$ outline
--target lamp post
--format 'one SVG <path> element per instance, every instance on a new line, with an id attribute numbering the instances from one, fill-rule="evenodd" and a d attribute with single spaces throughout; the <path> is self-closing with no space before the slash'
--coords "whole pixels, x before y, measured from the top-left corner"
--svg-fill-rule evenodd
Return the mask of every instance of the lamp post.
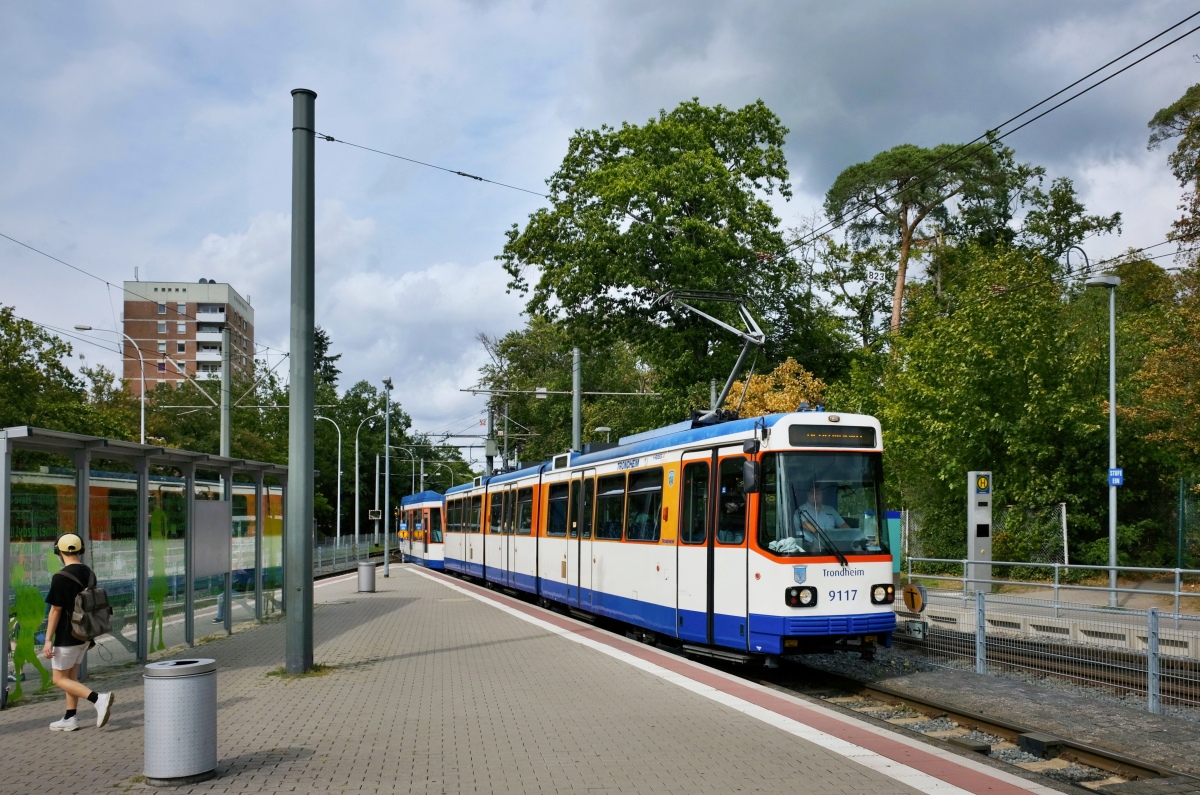
<path id="1" fill-rule="evenodd" d="M 416 463 L 415 450 L 411 447 L 396 445 L 390 445 L 398 449 L 405 450 L 412 462 L 412 474 L 410 484 L 410 494 L 417 494 L 415 486 L 416 482 L 415 478 L 416 474 Z"/>
<path id="2" fill-rule="evenodd" d="M 330 418 L 316 414 L 315 419 L 330 421 L 334 426 L 337 431 L 338 437 L 337 478 L 337 487 L 335 535 L 335 546 L 340 546 L 341 509 L 340 505 L 341 501 L 342 485 L 342 435 L 338 423 Z"/>
<path id="3" fill-rule="evenodd" d="M 380 418 L 380 415 L 373 415 L 365 418 L 360 422 L 355 434 L 355 511 L 354 542 L 357 547 L 359 542 L 360 514 L 359 500 L 360 490 L 359 459 L 359 434 L 363 425 L 367 422 L 371 420 Z"/>
<path id="4" fill-rule="evenodd" d="M 1100 274 L 1086 280 L 1085 285 L 1107 288 L 1109 292 L 1109 465 L 1110 472 L 1109 483 L 1109 569 L 1110 589 L 1109 604 L 1113 607 L 1117 606 L 1117 560 L 1116 537 L 1117 513 L 1117 487 L 1114 483 L 1111 471 L 1117 467 L 1116 444 L 1116 362 L 1115 351 L 1116 347 L 1115 324 L 1115 290 L 1121 281 L 1119 277 L 1109 274 Z"/>
<path id="5" fill-rule="evenodd" d="M 134 340 L 126 333 L 114 330 L 112 332 L 118 334 L 128 340 L 138 354 L 140 365 L 141 374 L 140 427 L 140 442 L 144 445 L 146 441 L 145 426 L 145 408 L 146 394 L 144 360 L 140 348 Z M 80 331 L 110 331 L 107 329 L 94 329 L 91 325 L 77 324 L 73 327 Z"/>
<path id="6" fill-rule="evenodd" d="M 454 472 L 450 466 L 442 462 L 434 461 L 429 461 L 436 466 L 446 468 L 450 475 L 451 485 L 450 487 L 453 488 L 454 484 Z"/>
<path id="7" fill-rule="evenodd" d="M 612 429 L 608 426 L 600 426 L 593 429 L 597 433 L 604 432 L 606 435 L 606 444 L 611 440 L 609 435 Z"/>
<path id="8" fill-rule="evenodd" d="M 391 377 L 383 379 L 383 384 L 385 388 L 385 470 L 384 507 L 383 511 L 384 523 L 384 577 L 388 578 L 390 574 L 390 552 L 389 537 L 391 532 L 389 503 L 390 487 L 390 439 L 390 396 L 393 386 Z"/>

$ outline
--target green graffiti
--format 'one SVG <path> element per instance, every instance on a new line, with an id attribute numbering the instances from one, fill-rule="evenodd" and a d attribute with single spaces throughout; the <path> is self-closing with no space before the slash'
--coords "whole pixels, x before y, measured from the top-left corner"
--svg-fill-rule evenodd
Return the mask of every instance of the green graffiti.
<path id="1" fill-rule="evenodd" d="M 169 591 L 166 568 L 169 522 L 167 514 L 160 506 L 151 513 L 151 537 L 152 569 L 148 595 L 154 606 L 151 620 L 149 648 L 160 651 L 166 647 L 163 632 L 164 603 Z M 155 634 L 157 630 L 157 645 L 155 645 Z"/>
<path id="2" fill-rule="evenodd" d="M 9 638 L 16 638 L 13 650 L 13 667 L 15 682 L 11 696 L 15 702 L 23 696 L 22 682 L 24 666 L 28 663 L 37 669 L 41 677 L 41 691 L 46 691 L 51 685 L 52 676 L 38 658 L 35 646 L 36 634 L 45 617 L 46 606 L 40 590 L 27 581 L 24 565 L 16 562 L 11 570 L 13 584 L 14 603 L 9 622 Z"/>

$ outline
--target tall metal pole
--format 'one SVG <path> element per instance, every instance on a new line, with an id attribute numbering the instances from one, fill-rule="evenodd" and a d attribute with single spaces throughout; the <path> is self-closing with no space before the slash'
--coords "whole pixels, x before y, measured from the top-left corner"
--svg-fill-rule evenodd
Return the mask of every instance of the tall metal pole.
<path id="1" fill-rule="evenodd" d="M 338 423 L 330 418 L 318 415 L 314 419 L 323 419 L 332 423 L 337 431 L 338 441 L 337 470 L 337 484 L 335 534 L 335 546 L 340 546 L 341 534 L 341 506 L 342 484 L 342 435 Z"/>
<path id="2" fill-rule="evenodd" d="M 374 507 L 376 511 L 380 510 L 380 490 L 379 486 L 380 476 L 380 455 L 376 453 L 375 460 L 375 479 L 374 502 Z M 379 539 L 379 519 L 374 519 L 374 543 L 378 543 Z"/>
<path id="3" fill-rule="evenodd" d="M 221 387 L 220 394 L 220 456 L 229 458 L 231 454 L 231 340 L 230 330 L 227 322 L 222 331 Z"/>
<path id="4" fill-rule="evenodd" d="M 384 567 L 383 576 L 387 579 L 390 575 L 390 547 L 389 543 L 391 531 L 390 506 L 389 507 L 390 485 L 390 394 L 392 388 L 392 380 L 386 377 L 383 381 L 385 388 L 385 447 L 384 457 L 385 461 L 384 482 L 384 506 L 383 510 L 384 528 Z"/>
<path id="5" fill-rule="evenodd" d="M 485 476 L 490 476 L 494 468 L 495 428 L 494 406 L 489 402 L 487 410 L 487 439 L 485 443 L 485 459 L 486 465 L 485 472 Z"/>
<path id="6" fill-rule="evenodd" d="M 314 485 L 314 385 L 315 151 L 315 92 L 305 89 L 291 91 L 293 99 L 293 134 L 290 345 L 289 471 L 285 545 L 286 671 L 290 674 L 306 673 L 313 667 L 313 596 L 311 523 L 313 519 Z"/>
<path id="7" fill-rule="evenodd" d="M 1109 469 L 1113 469 L 1117 467 L 1116 406 L 1116 346 L 1115 323 L 1115 285 L 1109 288 L 1110 330 L 1109 405 Z M 1110 606 L 1117 606 L 1117 522 L 1117 487 L 1110 482 L 1109 491 L 1109 550 L 1110 582 Z"/>
<path id="8" fill-rule="evenodd" d="M 509 425 L 508 421 L 509 411 L 509 405 L 506 401 L 504 411 L 504 443 L 503 452 L 502 471 L 507 470 L 509 458 Z"/>
<path id="9" fill-rule="evenodd" d="M 714 411 L 718 408 L 717 403 L 717 379 L 710 379 L 710 410 Z"/>
<path id="10" fill-rule="evenodd" d="M 581 397 L 582 393 L 581 382 L 581 355 L 579 347 L 573 347 L 572 411 L 572 450 L 578 452 L 582 450 L 581 429 Z"/>

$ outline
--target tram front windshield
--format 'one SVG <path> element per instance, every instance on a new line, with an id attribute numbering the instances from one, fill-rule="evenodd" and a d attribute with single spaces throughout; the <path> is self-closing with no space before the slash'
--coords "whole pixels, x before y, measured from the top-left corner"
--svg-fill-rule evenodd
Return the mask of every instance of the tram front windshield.
<path id="1" fill-rule="evenodd" d="M 776 555 L 791 557 L 826 556 L 838 554 L 888 554 L 881 496 L 881 453 L 796 452 L 767 454 L 763 456 L 758 541 L 760 547 Z"/>

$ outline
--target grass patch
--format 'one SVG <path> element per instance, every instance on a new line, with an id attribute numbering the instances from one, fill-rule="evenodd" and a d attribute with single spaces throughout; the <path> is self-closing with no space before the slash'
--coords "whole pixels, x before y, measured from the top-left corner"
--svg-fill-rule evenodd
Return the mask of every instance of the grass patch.
<path id="1" fill-rule="evenodd" d="M 314 664 L 312 668 L 306 672 L 298 674 L 288 674 L 285 667 L 280 667 L 267 672 L 266 676 L 271 676 L 278 677 L 285 680 L 317 677 L 326 675 L 336 670 L 337 666 L 321 664 Z"/>

